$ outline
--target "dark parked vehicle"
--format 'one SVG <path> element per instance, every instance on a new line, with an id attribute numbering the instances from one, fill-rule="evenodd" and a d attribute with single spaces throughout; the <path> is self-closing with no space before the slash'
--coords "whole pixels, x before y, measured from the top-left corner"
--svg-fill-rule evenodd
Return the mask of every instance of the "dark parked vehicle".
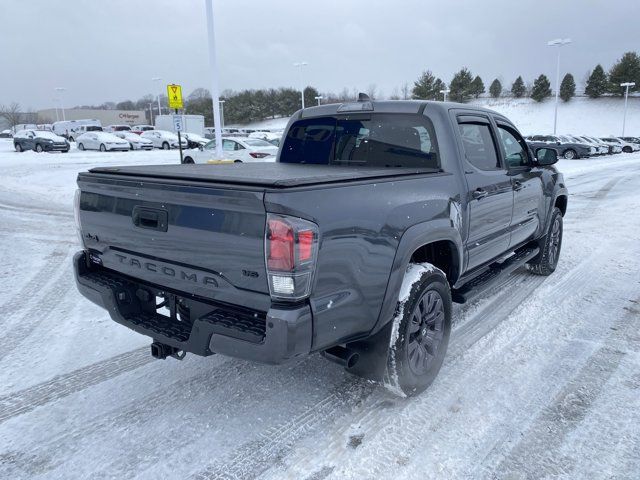
<path id="1" fill-rule="evenodd" d="M 587 158 L 596 153 L 596 149 L 588 144 L 586 143 L 577 143 L 567 138 L 562 138 L 562 136 L 548 135 L 534 135 L 527 137 L 527 141 L 535 148 L 546 146 L 546 147 L 556 149 L 557 155 L 567 159 L 572 159 Z"/>
<path id="2" fill-rule="evenodd" d="M 68 152 L 70 148 L 68 141 L 48 130 L 21 130 L 13 136 L 14 149 L 18 152 L 22 152 L 26 150 L 32 150 L 38 152 Z"/>
<path id="3" fill-rule="evenodd" d="M 73 257 L 79 292 L 108 311 L 113 320 L 153 339 L 151 353 L 155 358 L 181 357 L 188 351 L 202 356 L 217 353 L 274 364 L 317 351 L 358 375 L 384 381 L 391 390 L 408 396 L 425 390 L 442 366 L 451 329 L 452 302 L 464 303 L 525 264 L 534 274 L 549 275 L 555 270 L 559 257 L 568 195 L 562 175 L 552 165 L 558 160 L 555 151 L 544 147 L 532 152 L 509 119 L 492 111 L 453 103 L 412 101 L 364 102 L 313 107 L 294 113 L 285 132 L 276 163 L 103 167 L 79 174 L 75 213 L 84 248 Z"/>

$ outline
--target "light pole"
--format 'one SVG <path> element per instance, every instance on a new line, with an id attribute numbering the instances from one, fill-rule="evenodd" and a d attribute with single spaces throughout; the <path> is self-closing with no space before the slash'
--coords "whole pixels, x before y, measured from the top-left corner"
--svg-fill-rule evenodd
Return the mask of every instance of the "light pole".
<path id="1" fill-rule="evenodd" d="M 213 0 L 205 0 L 208 37 L 209 55 L 209 59 L 211 74 L 211 94 L 213 106 L 214 122 L 215 152 L 217 158 L 222 160 L 223 154 L 222 145 L 221 122 L 219 95 L 219 90 L 217 64 L 217 60 L 215 46 L 214 17 L 213 12 Z"/>
<path id="2" fill-rule="evenodd" d="M 547 45 L 557 47 L 557 68 L 556 77 L 555 96 L 554 119 L 554 127 L 553 132 L 555 136 L 557 129 L 557 120 L 558 104 L 560 81 L 560 47 L 572 43 L 571 39 L 567 38 L 568 39 L 555 39 L 547 42 Z"/>
<path id="3" fill-rule="evenodd" d="M 57 87 L 56 86 L 55 91 L 59 92 L 59 97 L 62 114 L 63 121 L 65 121 L 66 120 L 64 106 L 62 96 L 63 92 L 67 91 L 66 90 L 66 88 L 62 87 Z"/>
<path id="4" fill-rule="evenodd" d="M 149 116 L 150 125 L 154 125 L 153 118 L 153 103 L 149 103 L 148 106 L 149 106 L 149 110 L 150 118 Z"/>
<path id="5" fill-rule="evenodd" d="M 323 98 L 323 96 L 321 95 L 313 97 L 317 100 L 317 105 L 320 106 L 321 102 L 321 101 Z"/>
<path id="6" fill-rule="evenodd" d="M 225 100 L 219 100 L 220 108 L 221 126 L 221 128 L 224 128 L 224 106 Z"/>
<path id="7" fill-rule="evenodd" d="M 162 115 L 161 110 L 160 95 L 162 91 L 161 84 L 162 78 L 160 77 L 153 77 L 151 80 L 159 83 L 158 88 L 157 102 L 158 106 L 158 115 Z"/>
<path id="8" fill-rule="evenodd" d="M 620 84 L 621 87 L 625 87 L 625 96 L 624 111 L 623 120 L 622 135 L 624 138 L 625 132 L 626 117 L 627 109 L 627 104 L 629 88 L 636 86 L 635 82 L 626 82 Z"/>
<path id="9" fill-rule="evenodd" d="M 301 102 L 303 110 L 305 108 L 304 95 L 304 87 L 302 71 L 302 67 L 309 65 L 307 64 L 309 63 L 302 61 L 304 62 L 293 63 L 294 67 L 299 68 L 299 73 L 301 88 Z"/>
<path id="10" fill-rule="evenodd" d="M 446 102 L 447 100 L 447 94 L 451 91 L 448 89 L 443 89 L 445 90 L 441 90 L 438 92 L 444 95 L 444 97 L 443 101 Z"/>
<path id="11" fill-rule="evenodd" d="M 59 116 L 58 105 L 57 106 L 58 99 L 56 98 L 53 99 L 54 104 L 56 119 L 56 121 L 58 121 L 60 120 Z"/>

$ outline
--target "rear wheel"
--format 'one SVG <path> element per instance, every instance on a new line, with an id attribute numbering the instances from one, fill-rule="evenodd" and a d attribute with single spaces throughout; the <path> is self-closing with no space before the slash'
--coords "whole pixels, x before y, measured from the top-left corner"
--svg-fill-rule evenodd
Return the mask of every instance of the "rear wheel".
<path id="1" fill-rule="evenodd" d="M 85 149 L 84 145 L 82 144 L 84 143 L 79 143 L 78 145 L 78 149 L 82 151 L 86 150 Z"/>
<path id="2" fill-rule="evenodd" d="M 186 157 L 185 156 L 183 164 L 184 163 L 185 164 L 194 164 L 194 160 L 190 157 Z"/>
<path id="3" fill-rule="evenodd" d="M 43 148 L 42 145 L 38 144 L 37 144 L 36 143 L 35 150 L 36 152 L 41 153 L 45 150 Z"/>
<path id="4" fill-rule="evenodd" d="M 632 147 L 626 146 L 624 147 L 623 148 L 623 152 L 626 153 L 632 153 L 633 150 Z"/>
<path id="5" fill-rule="evenodd" d="M 385 386 L 394 393 L 404 396 L 410 396 L 421 393 L 433 382 L 441 367 L 445 356 L 451 329 L 451 314 L 452 308 L 450 288 L 445 275 L 441 270 L 427 263 L 409 265 L 400 292 L 406 292 L 406 297 L 399 298 L 393 323 L 389 346 L 386 371 L 384 379 Z"/>
<path id="6" fill-rule="evenodd" d="M 240 160 L 235 160 L 234 163 L 244 163 Z"/>
<path id="7" fill-rule="evenodd" d="M 577 158 L 577 155 L 575 151 L 571 149 L 567 150 L 566 150 L 563 155 L 564 158 L 569 160 Z"/>
<path id="8" fill-rule="evenodd" d="M 164 142 L 162 145 L 162 149 L 165 150 L 169 150 L 170 148 L 170 146 L 168 142 Z"/>
<path id="9" fill-rule="evenodd" d="M 562 212 L 556 206 L 552 212 L 549 228 L 544 238 L 540 240 L 539 245 L 541 250 L 539 254 L 527 264 L 529 270 L 533 273 L 539 275 L 547 276 L 554 272 L 557 266 L 561 249 L 563 230 L 563 221 Z"/>
<path id="10" fill-rule="evenodd" d="M 103 144 L 101 144 L 100 147 L 100 151 L 102 152 L 106 152 L 106 146 Z"/>
<path id="11" fill-rule="evenodd" d="M 74 142 L 75 141 L 73 137 L 68 137 L 68 141 L 70 142 Z"/>

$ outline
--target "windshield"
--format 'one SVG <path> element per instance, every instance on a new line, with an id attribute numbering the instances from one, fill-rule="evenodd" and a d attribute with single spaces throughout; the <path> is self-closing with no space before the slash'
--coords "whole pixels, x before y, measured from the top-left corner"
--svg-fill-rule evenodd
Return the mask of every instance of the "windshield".
<path id="1" fill-rule="evenodd" d="M 293 124 L 284 140 L 280 161 L 286 163 L 304 163 L 355 166 L 434 168 L 439 168 L 439 157 L 437 143 L 433 125 L 427 117 L 421 115 L 379 114 L 360 114 L 347 117 L 324 117 L 301 120 Z"/>
<path id="2" fill-rule="evenodd" d="M 261 139 L 247 138 L 246 139 L 242 139 L 242 142 L 248 145 L 256 147 L 273 147 L 273 145 L 266 141 Z"/>

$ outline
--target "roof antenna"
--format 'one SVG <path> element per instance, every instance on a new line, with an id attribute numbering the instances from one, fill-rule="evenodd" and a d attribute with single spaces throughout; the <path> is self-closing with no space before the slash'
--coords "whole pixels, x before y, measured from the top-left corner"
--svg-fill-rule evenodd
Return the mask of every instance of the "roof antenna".
<path id="1" fill-rule="evenodd" d="M 360 92 L 358 95 L 358 102 L 366 102 L 371 100 L 369 96 L 365 93 Z"/>

